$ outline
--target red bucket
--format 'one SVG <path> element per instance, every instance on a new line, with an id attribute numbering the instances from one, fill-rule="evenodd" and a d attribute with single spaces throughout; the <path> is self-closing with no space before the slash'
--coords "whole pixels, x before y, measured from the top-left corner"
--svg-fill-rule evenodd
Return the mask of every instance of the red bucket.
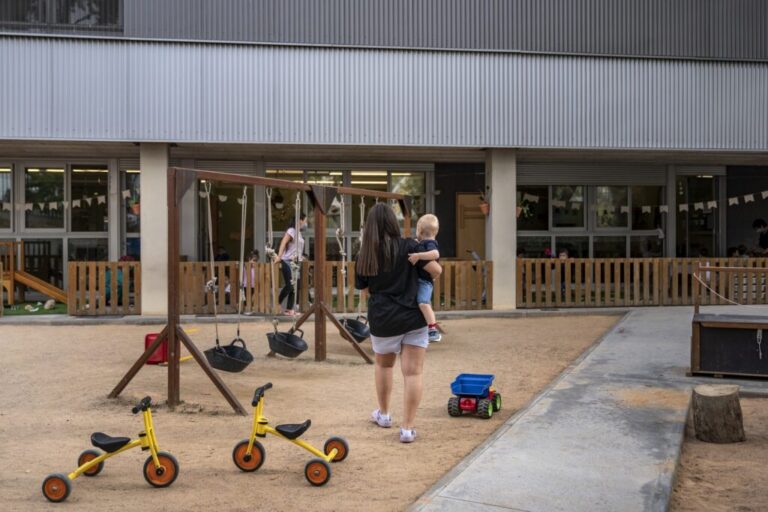
<path id="1" fill-rule="evenodd" d="M 162 342 L 150 356 L 146 362 L 146 364 L 150 364 L 154 365 L 168 362 L 168 354 L 167 339 Z M 155 341 L 159 333 L 150 333 L 145 336 L 145 350 Z"/>

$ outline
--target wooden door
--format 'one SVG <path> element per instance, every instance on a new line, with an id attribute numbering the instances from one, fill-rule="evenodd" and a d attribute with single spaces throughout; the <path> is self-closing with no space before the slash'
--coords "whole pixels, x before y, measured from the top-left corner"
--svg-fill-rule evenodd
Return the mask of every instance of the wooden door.
<path id="1" fill-rule="evenodd" d="M 456 257 L 460 259 L 473 259 L 470 251 L 474 251 L 479 255 L 481 259 L 485 259 L 485 231 L 486 217 L 481 211 L 479 206 L 480 202 L 479 194 L 475 192 L 469 193 L 457 193 L 456 198 Z"/>

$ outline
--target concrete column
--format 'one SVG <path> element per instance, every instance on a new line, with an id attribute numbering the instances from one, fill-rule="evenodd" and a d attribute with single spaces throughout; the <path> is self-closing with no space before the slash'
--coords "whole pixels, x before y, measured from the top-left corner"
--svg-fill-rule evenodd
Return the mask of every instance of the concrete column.
<path id="1" fill-rule="evenodd" d="M 676 257 L 676 242 L 677 238 L 676 227 L 676 222 L 678 213 L 676 199 L 676 175 L 674 165 L 667 165 L 666 193 L 666 203 L 668 206 L 668 213 L 666 214 L 665 247 L 666 247 L 665 256 L 670 257 Z"/>
<path id="2" fill-rule="evenodd" d="M 167 315 L 167 242 L 168 231 L 167 222 L 167 170 L 169 162 L 169 145 L 161 143 L 142 143 L 140 149 L 141 185 L 141 273 L 142 279 L 141 298 L 143 315 Z"/>
<path id="3" fill-rule="evenodd" d="M 109 175 L 108 216 L 109 220 L 108 225 L 108 261 L 117 261 L 121 255 L 121 243 L 123 235 L 123 227 L 122 218 L 124 201 L 121 195 L 121 178 L 118 167 L 118 163 L 116 159 L 109 159 Z"/>
<path id="4" fill-rule="evenodd" d="M 493 306 L 495 310 L 512 309 L 516 308 L 516 150 L 502 149 L 486 150 L 486 185 L 489 189 L 490 214 L 486 226 L 486 257 L 493 262 Z"/>
<path id="5" fill-rule="evenodd" d="M 198 260 L 199 237 L 200 231 L 198 213 L 198 199 L 199 201 L 197 181 L 191 185 L 182 198 L 180 205 L 180 255 L 187 257 L 188 261 L 194 261 Z M 179 166 L 187 168 L 195 168 L 195 160 L 182 160 Z"/>

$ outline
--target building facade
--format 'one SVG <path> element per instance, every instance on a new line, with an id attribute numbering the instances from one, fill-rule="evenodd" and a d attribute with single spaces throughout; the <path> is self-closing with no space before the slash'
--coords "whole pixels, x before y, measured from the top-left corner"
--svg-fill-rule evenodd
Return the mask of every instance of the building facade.
<path id="1" fill-rule="evenodd" d="M 65 261 L 141 258 L 143 309 L 148 315 L 165 310 L 165 170 L 170 164 L 392 191 L 414 194 L 416 214 L 434 210 L 442 221 L 439 239 L 446 257 L 469 258 L 473 253 L 494 261 L 494 306 L 515 307 L 515 255 L 544 256 L 566 249 L 572 257 L 607 257 L 724 255 L 728 247 L 752 243 L 751 220 L 768 216 L 768 99 L 768 3 L 758 0 L 700 2 L 693 0 L 489 0 L 481 2 L 433 0 L 287 0 L 283 1 L 9 0 L 0 7 L 0 239 L 40 241 L 51 256 L 44 268 L 30 269 L 60 287 L 67 281 Z M 266 215 L 271 210 L 278 238 L 293 215 L 294 198 L 289 191 L 275 191 L 268 206 L 264 189 L 250 189 L 246 246 L 262 249 L 266 241 Z M 220 187 L 213 202 L 215 246 L 234 256 L 239 248 L 239 188 Z M 208 251 L 203 200 L 197 186 L 183 200 L 182 252 L 189 260 L 202 259 Z M 346 218 L 352 240 L 359 230 L 360 207 L 347 199 Z M 479 195 L 490 201 L 490 216 L 479 214 Z M 333 219 L 325 236 L 334 238 Z"/>

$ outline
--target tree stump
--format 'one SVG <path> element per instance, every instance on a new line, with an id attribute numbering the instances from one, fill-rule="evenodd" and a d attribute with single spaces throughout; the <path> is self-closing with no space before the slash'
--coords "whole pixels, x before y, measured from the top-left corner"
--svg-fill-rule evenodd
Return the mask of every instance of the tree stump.
<path id="1" fill-rule="evenodd" d="M 693 388 L 693 419 L 696 438 L 704 442 L 717 443 L 725 443 L 742 442 L 746 440 L 743 425 L 743 418 L 739 398 L 739 385 L 700 385 Z"/>

